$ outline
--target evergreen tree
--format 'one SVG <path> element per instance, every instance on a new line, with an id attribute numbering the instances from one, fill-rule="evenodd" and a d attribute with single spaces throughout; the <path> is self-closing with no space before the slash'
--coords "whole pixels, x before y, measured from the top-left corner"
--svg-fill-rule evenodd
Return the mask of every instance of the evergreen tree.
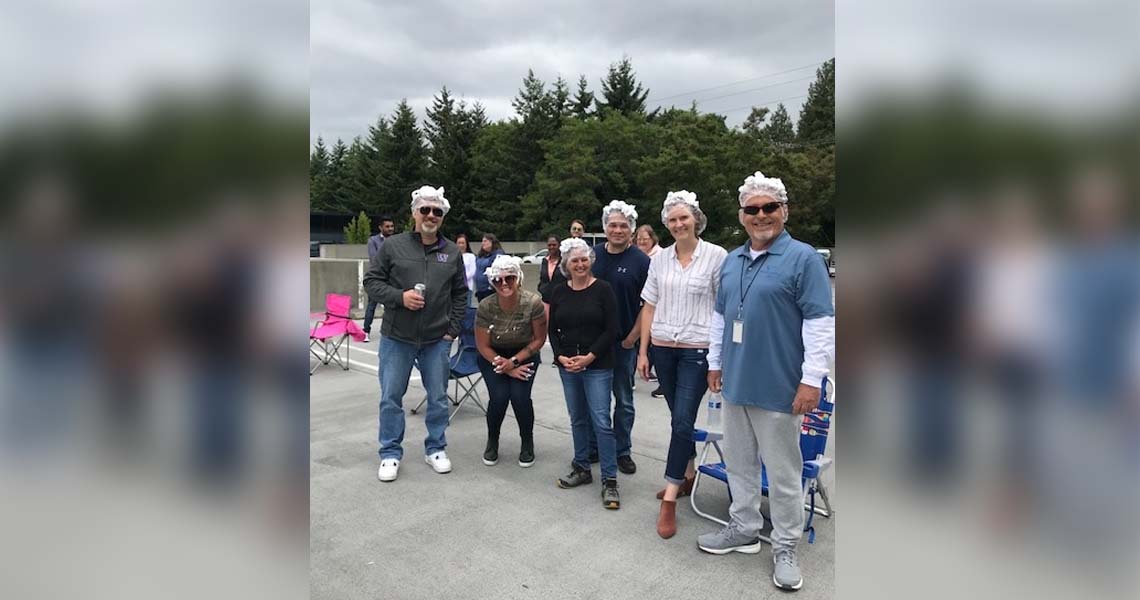
<path id="1" fill-rule="evenodd" d="M 324 212 L 329 210 L 329 204 L 330 196 L 328 183 L 329 161 L 330 157 L 322 137 L 318 136 L 315 146 L 310 155 L 310 211 L 315 212 Z"/>
<path id="2" fill-rule="evenodd" d="M 767 107 L 753 107 L 749 115 L 743 123 L 742 128 L 746 133 L 758 139 L 762 137 L 762 130 L 765 119 L 770 111 Z"/>
<path id="3" fill-rule="evenodd" d="M 427 171 L 427 152 L 425 148 L 422 134 L 413 111 L 405 99 L 400 102 L 393 115 L 390 128 L 390 136 L 379 149 L 379 167 L 378 180 L 381 184 L 379 207 L 383 213 L 391 214 L 398 222 L 410 217 L 410 198 L 411 192 L 426 183 L 425 179 Z"/>
<path id="4" fill-rule="evenodd" d="M 644 116 L 645 110 L 645 101 L 649 91 L 642 86 L 637 80 L 629 57 L 624 57 L 620 62 L 611 64 L 606 78 L 601 81 L 604 102 L 596 101 L 597 110 L 599 114 L 605 116 L 606 111 L 616 112 L 628 117 L 633 116 Z"/>
<path id="5" fill-rule="evenodd" d="M 771 117 L 768 123 L 761 131 L 761 138 L 771 143 L 780 144 L 787 144 L 795 141 L 795 132 L 786 108 L 781 102 Z"/>
<path id="6" fill-rule="evenodd" d="M 329 157 L 327 177 L 327 184 L 329 195 L 329 209 L 334 212 L 346 212 L 350 210 L 347 205 L 346 180 L 347 171 L 346 162 L 348 148 L 339 137 L 335 143 Z"/>
<path id="7" fill-rule="evenodd" d="M 585 75 L 581 75 L 578 82 L 578 87 L 571 105 L 571 112 L 578 120 L 584 120 L 592 114 L 592 109 L 595 99 L 594 94 L 588 90 L 588 83 Z"/>
<path id="8" fill-rule="evenodd" d="M 469 110 L 462 100 L 457 104 L 445 86 L 435 98 L 432 107 L 428 108 L 425 129 L 431 146 L 429 152 L 430 163 L 429 177 L 433 185 L 446 187 L 448 197 L 457 199 L 447 220 L 447 229 L 454 232 L 466 231 L 473 216 L 470 200 L 471 188 L 471 160 L 472 150 L 480 130 L 487 125 L 483 107 L 477 104 Z"/>
<path id="9" fill-rule="evenodd" d="M 365 212 L 361 211 L 357 216 L 353 218 L 343 230 L 347 244 L 367 244 L 369 238 L 372 234 L 372 224 Z"/>
<path id="10" fill-rule="evenodd" d="M 798 126 L 799 138 L 800 142 L 826 142 L 835 140 L 835 58 L 824 63 L 817 71 L 817 79 L 809 86 L 808 96 L 802 109 Z"/>
<path id="11" fill-rule="evenodd" d="M 549 113 L 553 118 L 556 114 L 559 120 L 571 115 L 571 107 L 568 84 L 560 75 L 556 80 L 549 94 Z"/>

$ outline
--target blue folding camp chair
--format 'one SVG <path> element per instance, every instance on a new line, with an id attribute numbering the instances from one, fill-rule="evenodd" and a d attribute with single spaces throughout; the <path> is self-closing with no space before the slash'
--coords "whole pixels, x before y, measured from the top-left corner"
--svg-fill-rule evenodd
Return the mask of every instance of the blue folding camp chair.
<path id="1" fill-rule="evenodd" d="M 802 479 L 806 497 L 805 508 L 808 512 L 804 530 L 808 535 L 809 544 L 814 542 L 815 534 L 813 519 L 816 514 L 829 519 L 834 513 L 826 488 L 819 476 L 833 463 L 832 459 L 824 456 L 834 407 L 835 384 L 825 377 L 822 387 L 819 407 L 805 415 L 801 428 L 800 447 L 804 461 Z M 695 429 L 694 441 L 704 443 L 690 497 L 690 504 L 696 514 L 723 525 L 727 522 L 699 509 L 697 505 L 698 490 L 703 476 L 711 477 L 727 485 L 728 479 L 726 467 L 720 445 L 724 434 Z M 762 469 L 762 494 L 768 495 L 768 485 L 766 469 Z M 719 462 L 706 462 L 710 449 L 717 453 Z M 816 506 L 816 495 L 823 502 L 823 507 Z M 731 488 L 728 495 L 731 502 Z M 828 394 L 829 383 L 832 390 Z M 761 536 L 767 542 L 771 541 Z"/>
<path id="2" fill-rule="evenodd" d="M 477 385 L 482 381 L 482 376 L 477 363 L 478 354 L 475 341 L 474 329 L 476 309 L 472 307 L 468 307 L 462 322 L 458 348 L 449 360 L 449 380 L 454 382 L 454 392 L 449 395 L 449 399 L 456 408 L 449 416 L 448 423 L 455 415 L 469 398 L 486 415 L 486 407 L 482 404 Z M 410 411 L 415 415 L 427 400 L 426 396 L 416 407 Z"/>

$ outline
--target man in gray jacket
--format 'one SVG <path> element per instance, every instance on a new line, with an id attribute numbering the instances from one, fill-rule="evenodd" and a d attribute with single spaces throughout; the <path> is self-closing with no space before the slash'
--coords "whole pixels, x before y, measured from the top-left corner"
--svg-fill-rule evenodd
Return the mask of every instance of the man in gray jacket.
<path id="1" fill-rule="evenodd" d="M 439 235 L 439 229 L 450 206 L 443 189 L 424 186 L 412 193 L 411 209 L 417 230 L 388 237 L 364 277 L 364 286 L 370 298 L 385 307 L 381 328 L 379 377 L 381 389 L 379 413 L 379 480 L 387 482 L 396 480 L 403 451 L 402 447 L 405 425 L 402 403 L 413 365 L 418 364 L 427 394 L 425 461 L 438 473 L 450 472 L 451 464 L 445 452 L 448 415 L 446 388 L 449 372 L 448 354 L 452 340 L 458 337 L 466 308 L 467 292 L 463 262 L 457 246 Z"/>

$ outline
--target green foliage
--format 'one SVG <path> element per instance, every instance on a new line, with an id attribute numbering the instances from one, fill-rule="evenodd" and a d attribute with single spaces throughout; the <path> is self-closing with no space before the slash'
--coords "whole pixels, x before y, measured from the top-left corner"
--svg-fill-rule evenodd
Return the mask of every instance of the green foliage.
<path id="1" fill-rule="evenodd" d="M 356 215 L 343 230 L 347 244 L 366 244 L 369 238 L 372 234 L 372 226 L 369 218 L 363 211 Z"/>
<path id="2" fill-rule="evenodd" d="M 672 242 L 660 219 L 661 204 L 667 192 L 685 189 L 696 193 L 709 222 L 703 238 L 731 249 L 747 239 L 738 220 L 737 189 L 745 177 L 758 169 L 787 183 L 791 203 L 788 230 L 807 244 L 834 247 L 835 150 L 832 138 L 798 139 L 786 107 L 781 104 L 770 113 L 766 107 L 755 107 L 739 129 L 728 128 L 722 115 L 699 112 L 696 106 L 645 113 L 646 90 L 636 81 L 629 58 L 611 66 L 598 100 L 588 89 L 586 77 L 580 77 L 574 95 L 560 76 L 550 87 L 529 70 L 512 102 L 517 117 L 489 124 L 481 106 L 468 107 L 444 86 L 433 100 L 421 132 L 407 103 L 402 102 L 390 119 L 379 118 L 365 139 L 355 139 L 346 151 L 328 150 L 320 139 L 311 154 L 310 170 L 314 196 L 350 210 L 392 214 L 398 222 L 411 222 L 408 206 L 409 191 L 423 184 L 445 186 L 453 207 L 443 227 L 449 238 L 462 231 L 475 238 L 489 232 L 505 240 L 541 239 L 550 233 L 562 237 L 571 219 L 582 219 L 590 230 L 601 230 L 600 209 L 612 199 L 623 199 L 637 206 L 639 224 L 652 224 L 666 245 Z M 826 98 L 827 69 L 822 69 L 813 97 Z M 328 173 L 335 171 L 342 182 L 330 184 Z"/>
<path id="3" fill-rule="evenodd" d="M 807 99 L 800 114 L 799 127 L 799 141 L 804 142 L 833 141 L 835 137 L 835 120 L 834 116 L 835 88 L 835 58 L 824 63 L 817 71 L 817 79 L 810 85 Z"/>
<path id="4" fill-rule="evenodd" d="M 604 102 L 597 101 L 597 110 L 600 115 L 606 116 L 610 113 L 619 113 L 627 117 L 644 116 L 645 112 L 645 101 L 650 90 L 644 88 L 636 79 L 636 75 L 633 70 L 631 60 L 628 56 L 622 58 L 619 62 L 611 64 L 606 78 L 601 80 Z"/>

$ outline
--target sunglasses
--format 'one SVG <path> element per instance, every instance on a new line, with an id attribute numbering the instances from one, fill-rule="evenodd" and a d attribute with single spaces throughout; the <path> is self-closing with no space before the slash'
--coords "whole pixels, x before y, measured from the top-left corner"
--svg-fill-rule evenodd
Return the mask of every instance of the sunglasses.
<path id="1" fill-rule="evenodd" d="M 444 212 L 442 208 L 422 206 L 418 209 L 421 215 L 425 215 L 431 214 L 437 217 L 441 218 L 444 216 Z"/>
<path id="2" fill-rule="evenodd" d="M 511 275 L 501 277 L 492 278 L 491 283 L 497 286 L 500 286 L 504 284 L 511 285 L 518 281 L 517 276 Z"/>
<path id="3" fill-rule="evenodd" d="M 761 210 L 766 214 L 773 214 L 778 208 L 784 204 L 783 202 L 771 202 L 758 206 L 746 206 L 741 209 L 745 214 L 753 216 L 759 214 Z"/>

